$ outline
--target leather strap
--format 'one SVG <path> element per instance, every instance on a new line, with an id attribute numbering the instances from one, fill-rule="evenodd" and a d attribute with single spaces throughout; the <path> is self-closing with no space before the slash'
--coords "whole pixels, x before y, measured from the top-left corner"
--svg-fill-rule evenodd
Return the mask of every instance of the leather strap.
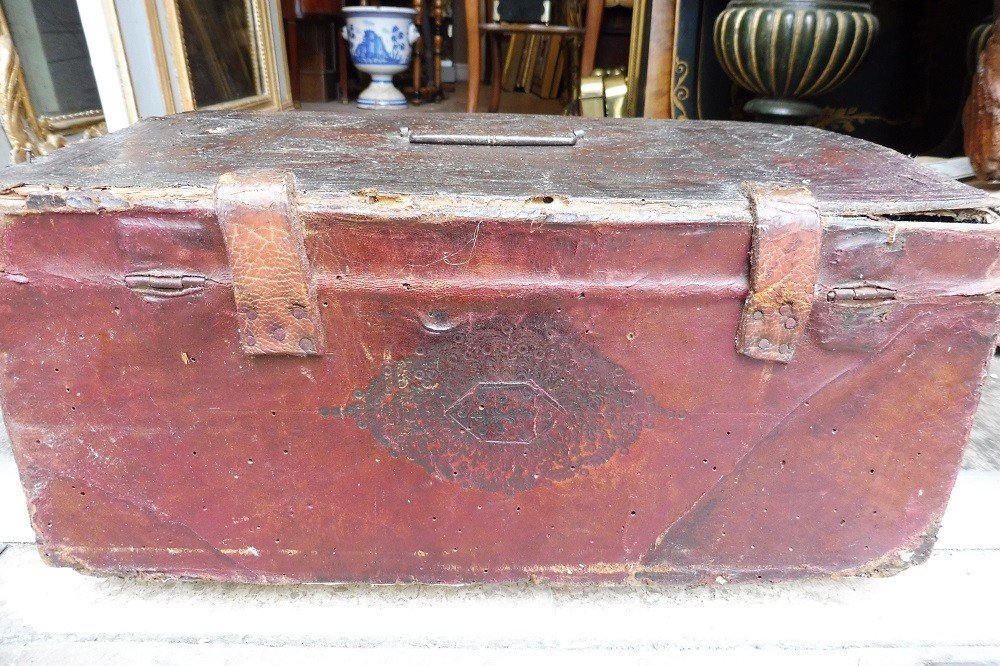
<path id="1" fill-rule="evenodd" d="M 231 270 L 242 348 L 249 355 L 315 355 L 321 353 L 322 328 L 309 264 L 305 249 L 303 229 L 297 213 L 294 180 L 291 173 L 265 173 L 245 174 L 225 173 L 218 179 L 215 194 L 216 215 L 224 235 Z"/>
<path id="2" fill-rule="evenodd" d="M 815 200 L 809 190 L 803 187 L 766 188 L 760 185 L 749 185 L 745 189 L 749 198 L 754 225 L 750 259 L 750 290 L 743 308 L 736 347 L 740 353 L 756 359 L 788 363 L 793 357 L 797 343 L 805 328 L 813 306 L 818 273 L 822 227 Z"/>

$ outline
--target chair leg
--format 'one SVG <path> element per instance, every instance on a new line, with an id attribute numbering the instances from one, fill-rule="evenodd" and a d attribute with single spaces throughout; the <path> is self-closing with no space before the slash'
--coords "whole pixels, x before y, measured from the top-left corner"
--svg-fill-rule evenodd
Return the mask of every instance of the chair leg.
<path id="1" fill-rule="evenodd" d="M 592 72 L 595 64 L 597 44 L 599 36 L 604 6 L 604 0 L 587 0 L 587 5 L 584 26 L 585 31 L 580 71 L 580 77 L 589 76 Z"/>
<path id="2" fill-rule="evenodd" d="M 499 110 L 501 93 L 502 55 L 501 43 L 502 41 L 502 35 L 495 33 L 488 36 L 490 43 L 491 77 L 491 95 L 489 107 L 489 112 L 495 113 Z"/>
<path id="3" fill-rule="evenodd" d="M 482 75 L 481 66 L 481 49 L 479 25 L 480 21 L 480 0 L 465 0 L 465 4 L 468 62 L 468 89 L 466 110 L 471 113 L 476 112 L 478 107 L 480 80 Z"/>
<path id="4" fill-rule="evenodd" d="M 583 70 L 580 64 L 582 60 L 580 47 L 578 38 L 575 38 L 575 43 L 573 44 L 569 54 L 569 66 L 567 66 L 570 90 L 570 99 L 567 108 L 568 115 L 582 115 L 580 103 L 580 84 L 582 80 L 580 73 Z"/>

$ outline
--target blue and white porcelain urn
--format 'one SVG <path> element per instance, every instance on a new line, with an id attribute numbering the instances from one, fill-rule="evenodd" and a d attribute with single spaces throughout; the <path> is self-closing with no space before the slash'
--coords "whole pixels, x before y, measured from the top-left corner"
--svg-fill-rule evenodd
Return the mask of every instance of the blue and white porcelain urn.
<path id="1" fill-rule="evenodd" d="M 392 76 L 405 70 L 411 61 L 412 45 L 419 37 L 419 32 L 413 21 L 416 11 L 410 8 L 359 6 L 342 9 L 347 20 L 342 33 L 349 46 L 350 54 L 355 65 L 359 70 L 371 75 L 373 82 L 358 96 L 357 107 L 371 109 L 392 109 L 405 108 L 407 104 L 406 97 L 392 84 Z"/>

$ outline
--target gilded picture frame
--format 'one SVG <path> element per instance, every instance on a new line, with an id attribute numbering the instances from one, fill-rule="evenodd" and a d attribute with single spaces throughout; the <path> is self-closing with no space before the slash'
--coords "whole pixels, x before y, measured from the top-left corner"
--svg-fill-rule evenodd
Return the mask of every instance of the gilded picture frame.
<path id="1" fill-rule="evenodd" d="M 648 0 L 634 0 L 633 4 L 628 63 L 626 70 L 626 84 L 627 88 L 624 113 L 625 117 L 634 117 L 639 115 L 640 109 L 639 96 L 642 86 L 645 81 L 645 67 L 647 47 Z"/>
<path id="2" fill-rule="evenodd" d="M 253 61 L 254 73 L 258 94 L 213 104 L 199 105 L 196 99 L 180 11 L 179 0 L 163 0 L 168 38 L 170 46 L 170 69 L 176 73 L 177 79 L 179 103 L 175 105 L 177 111 L 184 111 L 213 109 L 222 110 L 281 109 L 281 96 L 277 68 L 270 7 L 266 0 L 241 0 L 246 7 L 248 22 L 253 28 L 253 44 L 256 51 Z"/>

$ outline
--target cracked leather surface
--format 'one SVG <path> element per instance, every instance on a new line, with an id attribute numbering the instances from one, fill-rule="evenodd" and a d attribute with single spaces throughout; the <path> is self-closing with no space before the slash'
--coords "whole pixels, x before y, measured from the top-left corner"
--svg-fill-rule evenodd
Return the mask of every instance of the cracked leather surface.
<path id="1" fill-rule="evenodd" d="M 750 262 L 750 291 L 743 308 L 737 342 L 740 353 L 756 359 L 788 363 L 794 355 L 796 343 L 805 327 L 811 313 L 818 274 L 821 233 L 821 219 L 814 199 L 808 189 L 801 187 L 770 189 L 752 185 L 747 187 L 754 223 Z"/>
<path id="2" fill-rule="evenodd" d="M 222 174 L 216 188 L 216 214 L 223 233 L 231 267 L 241 343 L 245 352 L 252 355 L 312 355 L 320 352 L 321 329 L 300 220 L 296 211 L 294 180 L 292 174 L 271 173 Z"/>

